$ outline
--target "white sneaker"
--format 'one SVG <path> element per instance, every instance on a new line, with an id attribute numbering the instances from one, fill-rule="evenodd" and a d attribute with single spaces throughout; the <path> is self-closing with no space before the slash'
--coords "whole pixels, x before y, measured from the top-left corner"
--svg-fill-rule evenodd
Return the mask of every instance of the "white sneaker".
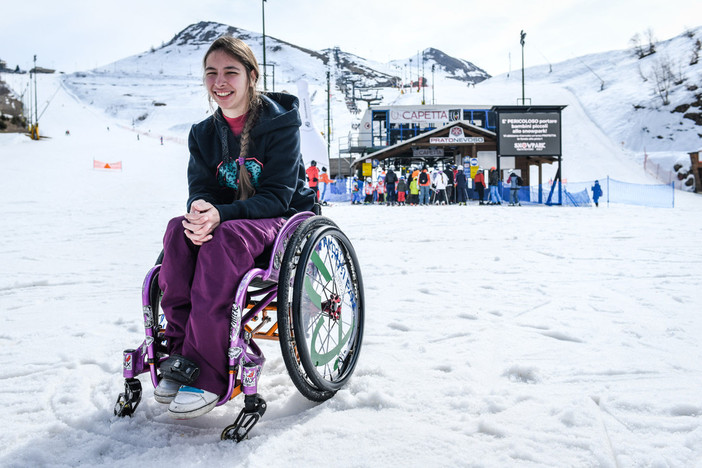
<path id="1" fill-rule="evenodd" d="M 177 419 L 191 419 L 205 414 L 213 409 L 219 400 L 219 396 L 208 391 L 188 386 L 181 386 L 175 397 L 170 403 L 168 411 L 170 416 Z"/>
<path id="2" fill-rule="evenodd" d="M 170 404 L 178 392 L 181 386 L 181 384 L 175 381 L 163 377 L 154 391 L 154 399 L 158 402 L 164 404 Z"/>

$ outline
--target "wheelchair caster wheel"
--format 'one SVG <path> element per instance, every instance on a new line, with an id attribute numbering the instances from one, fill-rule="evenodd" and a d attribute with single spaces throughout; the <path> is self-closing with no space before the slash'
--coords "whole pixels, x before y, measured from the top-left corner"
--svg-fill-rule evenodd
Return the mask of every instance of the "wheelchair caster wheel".
<path id="1" fill-rule="evenodd" d="M 245 400 L 245 406 L 241 411 L 234 424 L 227 426 L 221 434 L 221 440 L 233 440 L 238 443 L 247 438 L 248 434 L 255 424 L 258 422 L 265 412 L 267 407 L 265 400 L 257 394 L 252 395 L 246 395 Z"/>
<path id="2" fill-rule="evenodd" d="M 125 392 L 120 394 L 114 407 L 114 414 L 119 417 L 132 416 L 140 402 L 142 389 L 140 381 L 137 379 L 125 379 Z"/>

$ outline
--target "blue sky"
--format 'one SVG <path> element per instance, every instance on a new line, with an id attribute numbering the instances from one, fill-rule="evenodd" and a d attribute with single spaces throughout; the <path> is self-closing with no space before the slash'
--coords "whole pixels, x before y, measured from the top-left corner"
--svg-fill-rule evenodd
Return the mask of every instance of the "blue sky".
<path id="1" fill-rule="evenodd" d="M 698 0 L 641 0 L 634 2 L 623 0 L 496 0 L 490 1 L 456 0 L 423 1 L 371 0 L 266 0 L 265 5 L 266 34 L 315 50 L 339 46 L 345 51 L 382 62 L 410 57 L 426 47 L 437 48 L 450 55 L 468 60 L 494 75 L 521 67 L 520 30 L 527 31 L 525 54 L 526 65 L 554 63 L 591 53 L 627 48 L 632 35 L 651 29 L 660 41 L 702 24 L 702 2 Z M 146 2 L 137 0 L 27 0 L 4 5 L 0 22 L 0 57 L 11 66 L 30 67 L 33 55 L 37 53 L 39 65 L 69 72 L 90 69 L 161 45 L 190 24 L 204 20 L 221 22 L 256 32 L 262 31 L 262 0 L 151 0 Z"/>

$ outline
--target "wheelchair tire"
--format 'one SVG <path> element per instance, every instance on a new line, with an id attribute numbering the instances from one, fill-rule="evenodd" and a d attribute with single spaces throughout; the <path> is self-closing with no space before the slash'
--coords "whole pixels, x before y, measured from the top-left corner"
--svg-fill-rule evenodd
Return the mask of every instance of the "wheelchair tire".
<path id="1" fill-rule="evenodd" d="M 362 280 L 355 252 L 349 240 L 330 220 L 320 216 L 311 218 L 300 226 L 291 240 L 291 263 L 286 263 L 279 282 L 278 320 L 281 348 L 286 365 L 293 381 L 303 395 L 312 401 L 323 401 L 329 398 L 347 382 L 356 365 L 362 342 L 364 319 L 364 304 Z"/>
<path id="2" fill-rule="evenodd" d="M 162 358 L 168 355 L 167 350 L 167 341 L 165 335 L 165 329 L 167 321 L 162 309 L 160 306 L 163 293 L 158 284 L 159 276 L 158 272 L 152 277 L 149 289 L 149 293 L 151 309 L 151 319 L 152 335 L 155 339 L 155 350 L 158 359 Z M 157 265 L 161 263 L 159 261 Z"/>
<path id="3" fill-rule="evenodd" d="M 303 246 L 314 230 L 322 226 L 337 226 L 332 220 L 323 216 L 313 216 L 302 222 L 295 231 L 288 242 L 283 257 L 281 269 L 279 276 L 277 302 L 277 321 L 281 353 L 289 375 L 294 384 L 303 396 L 312 401 L 320 402 L 331 398 L 335 392 L 321 390 L 309 379 L 302 365 L 295 340 L 293 323 L 292 308 L 293 292 L 295 274 Z"/>

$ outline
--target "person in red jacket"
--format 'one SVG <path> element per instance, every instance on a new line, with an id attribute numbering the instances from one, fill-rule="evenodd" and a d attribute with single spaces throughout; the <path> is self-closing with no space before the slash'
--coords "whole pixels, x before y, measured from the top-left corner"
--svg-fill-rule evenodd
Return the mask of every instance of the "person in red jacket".
<path id="1" fill-rule="evenodd" d="M 310 188 L 315 192 L 315 196 L 318 201 L 319 199 L 318 185 L 319 181 L 319 171 L 316 165 L 316 161 L 312 160 L 310 166 L 306 170 L 306 175 L 309 188 Z"/>
<path id="2" fill-rule="evenodd" d="M 484 204 L 484 193 L 485 185 L 484 174 L 481 168 L 479 168 L 475 176 L 474 180 L 477 191 L 478 192 L 479 204 L 482 205 Z"/>

